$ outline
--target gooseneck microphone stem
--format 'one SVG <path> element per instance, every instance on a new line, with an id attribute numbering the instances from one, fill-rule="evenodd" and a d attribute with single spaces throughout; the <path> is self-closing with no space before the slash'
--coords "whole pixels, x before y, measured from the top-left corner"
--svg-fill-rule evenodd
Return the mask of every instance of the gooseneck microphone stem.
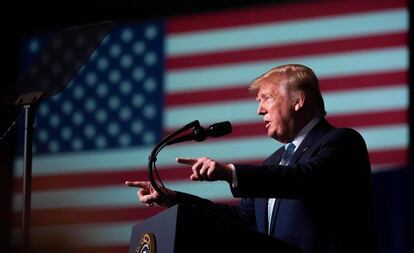
<path id="1" fill-rule="evenodd" d="M 197 120 L 191 122 L 162 139 L 154 148 L 150 154 L 148 164 L 148 176 L 152 186 L 160 195 L 166 199 L 171 203 L 173 202 L 160 178 L 156 169 L 155 163 L 156 163 L 158 153 L 172 140 L 178 135 L 185 131 L 186 131 L 191 128 L 198 127 L 200 127 L 199 121 Z M 154 172 L 157 176 L 158 180 L 160 183 L 160 185 L 158 185 L 153 176 Z M 160 190 L 160 186 L 164 189 L 165 190 Z"/>
<path id="2" fill-rule="evenodd" d="M 191 122 L 162 139 L 154 148 L 151 153 L 149 157 L 148 166 L 148 176 L 151 184 L 155 191 L 159 193 L 163 197 L 167 200 L 170 204 L 174 202 L 169 195 L 167 190 L 162 181 L 156 169 L 156 162 L 158 153 L 166 146 L 172 144 L 190 140 L 201 141 L 205 140 L 208 136 L 217 137 L 225 135 L 231 133 L 232 129 L 230 122 L 227 121 L 214 124 L 205 129 L 201 127 L 198 120 L 196 120 Z M 177 136 L 192 128 L 193 128 L 192 133 L 179 136 Z M 154 172 L 158 179 L 159 185 L 154 178 Z"/>

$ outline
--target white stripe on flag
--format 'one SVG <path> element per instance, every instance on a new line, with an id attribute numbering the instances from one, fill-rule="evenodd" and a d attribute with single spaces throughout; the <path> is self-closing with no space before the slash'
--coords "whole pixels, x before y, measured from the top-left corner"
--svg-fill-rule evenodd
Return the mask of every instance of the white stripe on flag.
<path id="1" fill-rule="evenodd" d="M 363 137 L 367 145 L 368 150 L 372 151 L 379 150 L 384 150 L 398 148 L 408 148 L 409 142 L 409 130 L 408 125 L 404 124 L 398 124 L 400 125 L 395 125 L 379 127 L 361 128 L 356 129 Z"/>

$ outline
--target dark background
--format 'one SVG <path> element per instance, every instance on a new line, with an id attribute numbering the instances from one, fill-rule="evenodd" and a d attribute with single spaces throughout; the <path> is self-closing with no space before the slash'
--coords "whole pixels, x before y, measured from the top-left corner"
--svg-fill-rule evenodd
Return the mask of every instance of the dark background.
<path id="1" fill-rule="evenodd" d="M 252 1 L 238 0 L 205 1 L 199 0 L 183 0 L 172 3 L 167 0 L 150 0 L 146 2 L 139 0 L 92 0 L 56 1 L 52 3 L 43 2 L 29 3 L 20 0 L 15 2 L 13 7 L 2 6 L 1 19 L 2 29 L 1 46 L 2 51 L 1 56 L 2 65 L 0 91 L 1 100 L 17 80 L 18 74 L 19 45 L 20 37 L 24 34 L 55 31 L 71 26 L 106 20 L 112 20 L 116 22 L 125 22 L 185 15 L 221 10 L 257 6 L 272 3 L 307 2 L 295 0 L 256 0 Z M 375 212 L 375 221 L 380 252 L 387 253 L 405 253 L 414 252 L 414 169 L 412 165 L 395 171 L 373 174 L 373 204 Z M 9 231 L 11 218 L 12 168 L 15 147 L 15 130 L 12 130 L 0 143 L 0 252 L 11 252 L 11 244 Z M 4 133 L 20 112 L 20 108 L 0 103 L 0 134 Z M 413 89 L 412 52 L 410 58 L 410 97 L 413 98 Z M 410 134 L 410 164 L 413 164 L 413 134 Z M 413 106 L 410 102 L 410 133 L 412 133 L 413 119 Z M 410 38 L 414 36 L 410 28 Z M 412 39 L 410 39 L 410 49 L 412 49 Z"/>

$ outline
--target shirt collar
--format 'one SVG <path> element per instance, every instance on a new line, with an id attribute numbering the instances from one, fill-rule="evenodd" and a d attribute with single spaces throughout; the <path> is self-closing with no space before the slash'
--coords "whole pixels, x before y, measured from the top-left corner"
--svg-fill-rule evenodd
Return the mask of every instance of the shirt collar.
<path id="1" fill-rule="evenodd" d="M 315 125 L 320 121 L 320 117 L 316 117 L 311 120 L 311 121 L 306 124 L 304 128 L 302 128 L 302 129 L 294 139 L 292 142 L 295 146 L 295 151 L 299 146 L 306 136 Z"/>

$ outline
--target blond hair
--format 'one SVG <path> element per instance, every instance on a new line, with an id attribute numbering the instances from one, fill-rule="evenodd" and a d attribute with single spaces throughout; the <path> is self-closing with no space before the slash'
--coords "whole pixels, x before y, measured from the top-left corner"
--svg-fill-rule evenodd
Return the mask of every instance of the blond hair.
<path id="1" fill-rule="evenodd" d="M 319 87 L 319 83 L 318 79 L 312 69 L 303 65 L 297 64 L 287 64 L 273 68 L 267 72 L 257 78 L 253 81 L 249 87 L 249 92 L 255 94 L 258 92 L 261 87 L 267 85 L 271 85 L 276 88 L 281 86 L 284 90 L 288 92 L 293 91 L 303 91 L 306 95 L 310 97 L 311 104 L 316 107 L 318 111 L 322 116 L 326 115 L 324 103 Z"/>

